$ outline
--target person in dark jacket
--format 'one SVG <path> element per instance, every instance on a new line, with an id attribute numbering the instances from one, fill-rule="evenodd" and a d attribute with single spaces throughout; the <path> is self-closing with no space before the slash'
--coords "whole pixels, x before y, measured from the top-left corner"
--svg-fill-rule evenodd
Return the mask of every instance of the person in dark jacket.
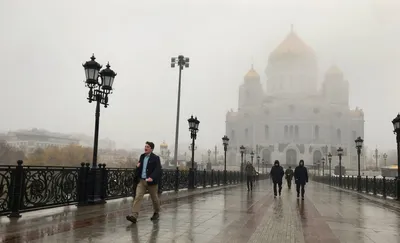
<path id="1" fill-rule="evenodd" d="M 162 172 L 161 164 L 159 156 L 155 155 L 153 152 L 154 147 L 154 143 L 150 142 L 146 142 L 145 147 L 145 153 L 141 155 L 136 169 L 136 175 L 139 179 L 136 189 L 136 194 L 133 202 L 132 211 L 132 215 L 127 216 L 126 219 L 132 223 L 136 223 L 141 206 L 141 202 L 146 191 L 147 190 L 153 203 L 154 213 L 150 220 L 156 220 L 159 218 L 160 204 L 158 196 L 158 184 L 161 179 L 161 170 Z"/>
<path id="2" fill-rule="evenodd" d="M 249 162 L 248 162 L 245 168 L 247 183 L 247 185 L 248 191 L 252 191 L 253 185 L 253 178 L 255 173 L 255 169 L 253 165 Z"/>
<path id="3" fill-rule="evenodd" d="M 308 174 L 307 169 L 304 165 L 304 161 L 302 160 L 300 160 L 299 164 L 300 165 L 295 168 L 294 175 L 296 187 L 297 194 L 297 198 L 299 198 L 300 192 L 300 187 L 301 189 L 301 194 L 302 200 L 304 200 L 305 188 L 306 183 L 308 183 Z"/>
<path id="4" fill-rule="evenodd" d="M 277 185 L 279 188 L 279 196 L 281 196 L 282 184 L 282 179 L 284 175 L 284 171 L 280 164 L 278 160 L 275 160 L 274 165 L 271 169 L 270 174 L 271 177 L 273 182 L 274 193 L 274 197 L 278 196 L 277 195 Z"/>
<path id="5" fill-rule="evenodd" d="M 287 182 L 288 188 L 289 189 L 291 189 L 291 185 L 294 172 L 293 171 L 291 168 L 291 167 L 290 165 L 288 169 L 286 169 L 285 174 L 285 178 Z"/>

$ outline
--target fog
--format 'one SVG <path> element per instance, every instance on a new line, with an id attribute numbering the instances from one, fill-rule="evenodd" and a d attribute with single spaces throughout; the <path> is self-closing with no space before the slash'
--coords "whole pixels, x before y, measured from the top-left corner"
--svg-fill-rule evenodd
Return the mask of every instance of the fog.
<path id="1" fill-rule="evenodd" d="M 109 61 L 112 69 L 118 73 L 114 85 L 115 89 L 109 100 L 110 105 L 107 109 L 101 108 L 100 137 L 109 137 L 117 142 L 117 147 L 124 148 L 142 147 L 145 140 L 151 140 L 158 144 L 164 140 L 173 147 L 174 140 L 178 76 L 178 69 L 170 69 L 170 58 L 181 54 L 190 57 L 190 68 L 183 70 L 181 103 L 180 142 L 190 142 L 187 120 L 191 114 L 196 115 L 201 122 L 197 141 L 198 147 L 211 148 L 216 144 L 220 145 L 225 131 L 225 116 L 228 109 L 237 109 L 239 87 L 252 63 L 261 77 L 261 82 L 266 90 L 266 76 L 264 72 L 269 54 L 288 35 L 292 23 L 296 32 L 317 54 L 319 69 L 319 85 L 322 81 L 324 72 L 333 64 L 337 65 L 343 72 L 350 85 L 350 108 L 361 107 L 365 114 L 365 142 L 366 146 L 390 149 L 395 148 L 395 138 L 393 134 L 391 121 L 400 110 L 400 47 L 400 1 L 394 0 L 317 0 L 313 1 L 263 0 L 200 0 L 106 1 L 102 0 L 70 1 L 38 0 L 34 1 L 10 0 L 0 0 L 0 58 L 2 93 L 0 99 L 2 106 L 0 130 L 4 131 L 35 127 L 60 132 L 93 134 L 95 105 L 87 102 L 87 89 L 83 82 L 85 78 L 82 65 L 94 52 L 98 62 L 104 65 Z"/>

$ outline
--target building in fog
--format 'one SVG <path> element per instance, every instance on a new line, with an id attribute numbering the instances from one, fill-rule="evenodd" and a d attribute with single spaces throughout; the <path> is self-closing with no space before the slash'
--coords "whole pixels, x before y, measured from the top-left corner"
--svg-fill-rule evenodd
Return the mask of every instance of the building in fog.
<path id="1" fill-rule="evenodd" d="M 255 151 L 257 146 L 259 148 L 257 152 L 261 159 L 270 164 L 274 160 L 278 160 L 284 165 L 297 165 L 299 160 L 303 159 L 309 168 L 318 162 L 330 151 L 335 156 L 332 160 L 332 169 L 338 162 L 336 150 L 340 146 L 344 149 L 343 164 L 347 168 L 357 168 L 357 156 L 354 139 L 359 136 L 364 137 L 364 115 L 362 109 L 349 109 L 349 84 L 341 70 L 336 66 L 330 67 L 324 74 L 321 87 L 319 88 L 317 60 L 314 52 L 292 29 L 285 39 L 270 53 L 265 71 L 267 77 L 266 84 L 266 92 L 263 90 L 259 73 L 252 67 L 244 77 L 244 81 L 239 88 L 239 102 L 237 111 L 230 110 L 226 115 L 226 133 L 230 139 L 229 161 L 236 161 L 236 165 L 240 163 L 239 146 L 244 145 Z M 251 160 L 249 155 L 246 160 Z"/>

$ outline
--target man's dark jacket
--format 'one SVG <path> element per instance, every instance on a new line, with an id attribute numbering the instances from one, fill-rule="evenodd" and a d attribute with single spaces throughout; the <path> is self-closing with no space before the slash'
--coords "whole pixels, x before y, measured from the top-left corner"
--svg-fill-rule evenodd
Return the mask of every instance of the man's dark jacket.
<path id="1" fill-rule="evenodd" d="M 308 181 L 308 175 L 307 168 L 304 166 L 300 166 L 300 165 L 296 167 L 294 173 L 295 182 L 296 184 L 305 185 Z"/>
<path id="2" fill-rule="evenodd" d="M 162 169 L 160 160 L 159 156 L 155 155 L 156 154 L 151 153 L 147 164 L 146 175 L 146 179 L 148 178 L 152 178 L 153 180 L 152 182 L 148 182 L 148 185 L 155 185 L 159 183 L 161 179 L 161 173 Z M 142 154 L 139 159 L 140 165 L 136 170 L 136 177 L 139 179 L 143 179 L 141 178 L 143 167 L 143 162 L 146 155 L 147 154 Z"/>
<path id="3" fill-rule="evenodd" d="M 282 181 L 283 175 L 284 177 L 284 172 L 283 167 L 282 167 L 279 165 L 275 165 L 271 168 L 270 175 L 274 183 L 281 183 Z"/>

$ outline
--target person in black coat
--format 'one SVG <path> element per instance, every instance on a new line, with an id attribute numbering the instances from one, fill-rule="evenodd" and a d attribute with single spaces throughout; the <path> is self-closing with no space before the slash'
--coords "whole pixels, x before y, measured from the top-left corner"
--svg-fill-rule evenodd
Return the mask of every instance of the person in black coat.
<path id="1" fill-rule="evenodd" d="M 297 198 L 299 198 L 300 192 L 300 187 L 301 189 L 301 194 L 302 200 L 304 200 L 305 188 L 306 183 L 308 183 L 308 173 L 307 169 L 304 165 L 304 161 L 302 160 L 300 160 L 299 165 L 295 169 L 294 175 L 296 187 L 297 194 Z"/>
<path id="2" fill-rule="evenodd" d="M 154 147 L 154 143 L 150 142 L 146 142 L 145 147 L 145 153 L 141 155 L 136 169 L 136 176 L 139 180 L 136 189 L 136 194 L 133 202 L 132 211 L 132 215 L 129 215 L 125 218 L 132 223 L 136 223 L 144 194 L 148 191 L 153 204 L 154 213 L 150 220 L 156 220 L 159 218 L 160 204 L 158 196 L 158 187 L 161 180 L 161 176 L 162 170 L 161 164 L 159 156 L 155 155 L 153 152 Z"/>
<path id="3" fill-rule="evenodd" d="M 277 185 L 279 188 L 279 196 L 281 196 L 282 186 L 282 180 L 284 175 L 284 171 L 280 164 L 278 160 L 275 160 L 274 165 L 271 169 L 270 174 L 271 178 L 273 182 L 274 196 L 275 198 L 277 195 Z"/>

